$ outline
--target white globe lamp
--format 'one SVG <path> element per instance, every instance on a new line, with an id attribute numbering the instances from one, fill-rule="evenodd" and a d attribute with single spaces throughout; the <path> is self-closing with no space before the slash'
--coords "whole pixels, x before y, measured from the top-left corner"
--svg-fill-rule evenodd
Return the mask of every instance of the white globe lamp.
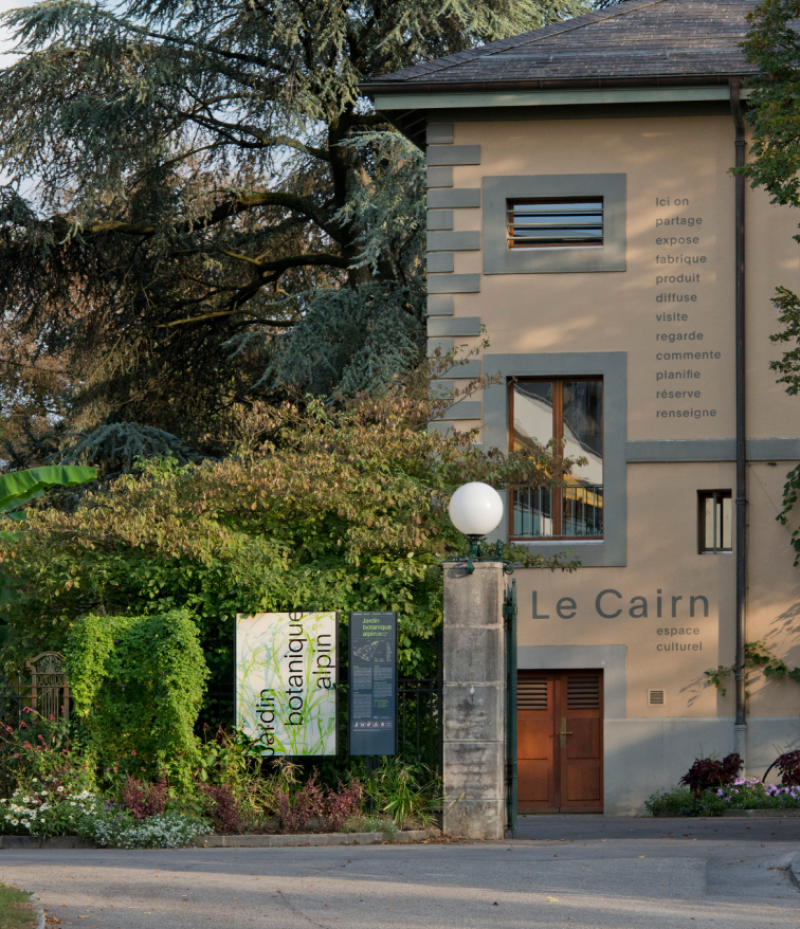
<path id="1" fill-rule="evenodd" d="M 480 541 L 487 534 L 495 529 L 502 521 L 504 509 L 501 496 L 493 487 L 481 482 L 470 482 L 457 489 L 452 496 L 449 505 L 449 514 L 453 525 L 470 539 L 471 549 L 466 569 L 470 575 L 474 570 L 473 560 L 480 557 Z"/>
<path id="2" fill-rule="evenodd" d="M 457 489 L 452 496 L 449 506 L 449 515 L 454 526 L 467 536 L 480 538 L 497 528 L 503 517 L 503 503 L 500 494 L 489 485 L 481 482 L 470 482 Z"/>

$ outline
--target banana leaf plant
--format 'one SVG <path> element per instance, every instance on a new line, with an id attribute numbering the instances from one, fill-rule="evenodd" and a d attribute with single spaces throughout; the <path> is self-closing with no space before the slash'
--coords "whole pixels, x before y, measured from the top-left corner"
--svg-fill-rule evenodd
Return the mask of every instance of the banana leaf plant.
<path id="1" fill-rule="evenodd" d="M 97 471 L 94 467 L 55 465 L 4 474 L 0 474 L 0 518 L 5 517 L 15 521 L 20 521 L 24 519 L 23 505 L 39 497 L 47 490 L 55 486 L 71 487 L 97 479 Z"/>
<path id="2" fill-rule="evenodd" d="M 0 526 L 6 519 L 19 522 L 25 519 L 23 505 L 39 497 L 49 489 L 56 486 L 73 486 L 96 480 L 97 472 L 94 467 L 57 465 L 31 469 L 0 475 Z M 3 579 L 0 575 L 0 611 L 4 602 L 13 601 L 17 596 L 15 590 L 3 583 Z M 8 640 L 9 627 L 0 613 L 0 646 Z M 0 529 L 0 534 L 7 537 L 14 534 Z"/>

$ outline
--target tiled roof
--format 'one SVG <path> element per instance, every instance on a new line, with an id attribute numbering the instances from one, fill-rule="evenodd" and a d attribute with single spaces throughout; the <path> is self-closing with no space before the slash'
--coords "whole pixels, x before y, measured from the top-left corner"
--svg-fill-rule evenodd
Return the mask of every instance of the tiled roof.
<path id="1" fill-rule="evenodd" d="M 747 30 L 746 14 L 755 6 L 755 0 L 627 0 L 609 8 L 451 56 L 422 63 L 375 79 L 362 87 L 366 92 L 420 89 L 445 91 L 457 85 L 492 86 L 545 86 L 575 82 L 585 86 L 613 83 L 641 83 L 717 79 L 753 73 L 755 67 L 746 62 L 739 46 Z"/>

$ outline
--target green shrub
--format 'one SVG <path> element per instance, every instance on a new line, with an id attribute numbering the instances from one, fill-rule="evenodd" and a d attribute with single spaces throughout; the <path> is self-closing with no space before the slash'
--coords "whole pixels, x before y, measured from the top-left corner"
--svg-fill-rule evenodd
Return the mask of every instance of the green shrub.
<path id="1" fill-rule="evenodd" d="M 366 781 L 364 788 L 367 796 L 377 811 L 391 817 L 398 829 L 402 829 L 406 823 L 411 822 L 428 825 L 443 803 L 441 779 L 423 764 L 410 765 L 399 758 L 383 759 L 381 767 Z"/>
<path id="2" fill-rule="evenodd" d="M 719 796 L 715 790 L 706 790 L 695 797 L 689 788 L 684 786 L 676 786 L 669 790 L 652 794 L 645 802 L 645 806 L 652 815 L 658 817 L 701 816 L 719 816 L 729 805 Z"/>
<path id="3" fill-rule="evenodd" d="M 455 487 L 479 479 L 499 488 L 549 485 L 573 460 L 553 460 L 552 447 L 487 454 L 473 444 L 474 434 L 443 435 L 425 425 L 440 416 L 451 401 L 431 399 L 430 378 L 454 366 L 452 357 L 434 360 L 438 370 L 424 369 L 380 395 L 333 408 L 307 398 L 300 404 L 242 412 L 241 435 L 251 437 L 237 456 L 200 466 L 180 466 L 173 460 L 148 463 L 142 475 L 125 475 L 102 490 L 86 493 L 71 512 L 52 507 L 33 509 L 13 537 L 0 537 L 0 556 L 7 595 L 2 611 L 14 633 L 1 652 L 5 671 L 12 675 L 43 648 L 63 650 L 73 625 L 88 613 L 150 615 L 185 607 L 196 625 L 213 681 L 212 691 L 229 691 L 234 671 L 234 634 L 236 613 L 307 610 L 393 610 L 399 615 L 398 658 L 404 676 L 425 676 L 435 666 L 434 632 L 441 622 L 442 598 L 441 559 L 449 552 L 464 550 L 465 541 L 449 520 L 446 505 Z M 512 545 L 504 554 L 531 566 L 576 567 L 564 557 L 547 558 Z M 232 706 L 220 697 L 218 721 L 232 717 Z"/>
<path id="4" fill-rule="evenodd" d="M 198 628 L 186 610 L 172 610 L 160 615 L 130 616 L 85 616 L 73 626 L 66 652 L 66 662 L 76 714 L 81 724 L 89 760 L 108 773 L 117 770 L 140 773 L 152 780 L 163 772 L 173 784 L 186 788 L 193 780 L 201 756 L 194 728 L 199 713 L 208 671 L 199 641 Z"/>

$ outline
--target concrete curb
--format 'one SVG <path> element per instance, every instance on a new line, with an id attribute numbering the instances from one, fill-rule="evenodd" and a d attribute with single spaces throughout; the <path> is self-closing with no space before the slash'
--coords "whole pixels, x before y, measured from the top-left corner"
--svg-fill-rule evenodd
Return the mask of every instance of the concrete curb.
<path id="1" fill-rule="evenodd" d="M 32 904 L 37 912 L 37 923 L 35 929 L 45 929 L 46 924 L 45 921 L 45 914 L 42 905 L 37 901 L 31 900 Z"/>
<path id="2" fill-rule="evenodd" d="M 793 858 L 789 865 L 788 871 L 790 877 L 795 884 L 800 888 L 800 853 L 799 853 L 793 857 Z"/>
<path id="3" fill-rule="evenodd" d="M 55 849 L 91 849 L 97 847 L 92 844 L 79 839 L 73 836 L 49 837 L 21 836 L 0 836 L 0 849 L 4 850 Z"/>
<path id="4" fill-rule="evenodd" d="M 800 809 L 795 808 L 781 809 L 771 808 L 773 809 L 729 809 L 722 812 L 723 817 L 760 818 L 774 819 L 775 818 L 787 818 L 800 817 Z"/>
<path id="5" fill-rule="evenodd" d="M 388 843 L 402 844 L 420 842 L 426 839 L 440 837 L 441 831 L 437 829 L 430 828 L 397 832 L 392 839 L 382 832 L 368 833 L 328 833 L 324 834 L 203 836 L 196 837 L 188 846 L 194 848 L 268 848 L 347 845 L 368 845 Z M 14 850 L 47 849 L 51 850 L 92 849 L 100 847 L 71 836 L 55 837 L 1 836 L 0 849 Z"/>
<path id="6" fill-rule="evenodd" d="M 402 844 L 418 842 L 426 839 L 440 837 L 441 831 L 434 829 L 399 831 L 392 839 L 382 832 L 370 833 L 338 833 L 282 835 L 224 836 L 200 836 L 192 843 L 192 847 L 218 848 L 259 848 L 310 847 L 347 845 Z"/>

